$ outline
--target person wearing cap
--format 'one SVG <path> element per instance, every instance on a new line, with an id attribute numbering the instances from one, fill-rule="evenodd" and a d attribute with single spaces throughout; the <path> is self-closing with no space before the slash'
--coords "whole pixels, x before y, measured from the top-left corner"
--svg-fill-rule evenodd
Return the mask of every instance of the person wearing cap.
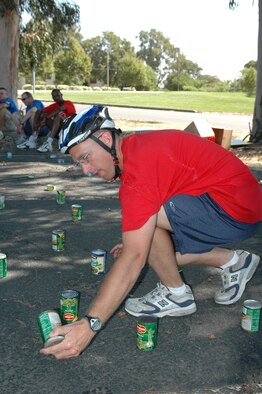
<path id="1" fill-rule="evenodd" d="M 262 193 L 257 180 L 245 164 L 232 153 L 216 144 L 189 133 L 177 130 L 160 130 L 141 133 L 122 137 L 120 129 L 116 129 L 106 107 L 95 105 L 68 119 L 60 133 L 60 147 L 62 152 L 70 154 L 75 163 L 81 166 L 83 174 L 91 173 L 108 181 L 120 180 L 119 195 L 122 211 L 122 243 L 115 246 L 111 251 L 116 258 L 113 266 L 107 275 L 96 297 L 89 307 L 85 316 L 77 322 L 54 329 L 50 336 L 62 335 L 65 339 L 60 343 L 40 351 L 45 355 L 53 354 L 57 359 L 74 357 L 80 354 L 128 296 L 146 262 L 155 272 L 160 281 L 155 288 L 143 297 L 126 299 L 125 308 L 128 313 L 136 317 L 145 316 L 162 318 L 166 316 L 185 316 L 196 312 L 196 303 L 191 287 L 184 283 L 178 271 L 178 266 L 185 266 L 191 264 L 205 265 L 215 268 L 222 279 L 222 286 L 214 295 L 215 303 L 225 305 L 236 303 L 245 291 L 246 285 L 255 272 L 260 260 L 259 256 L 241 249 L 233 250 L 229 246 L 249 237 L 255 232 L 262 217 Z"/>
<path id="2" fill-rule="evenodd" d="M 34 131 L 27 141 L 17 146 L 20 149 L 31 149 L 38 148 L 37 151 L 43 153 L 52 152 L 53 148 L 52 146 L 54 138 L 58 136 L 64 120 L 77 112 L 74 105 L 70 100 L 64 100 L 61 91 L 58 89 L 53 89 L 51 93 L 54 103 L 39 110 L 35 113 L 34 122 Z M 37 140 L 40 134 L 48 135 L 46 139 L 40 147 L 37 148 Z"/>
<path id="3" fill-rule="evenodd" d="M 20 122 L 20 114 L 16 104 L 15 103 L 10 97 L 8 97 L 7 91 L 5 87 L 0 87 L 0 139 L 4 137 L 4 135 L 3 131 L 15 131 L 19 132 Z"/>
<path id="4" fill-rule="evenodd" d="M 16 142 L 17 145 L 24 144 L 28 146 L 30 149 L 30 146 L 29 139 L 32 134 L 34 130 L 34 123 L 35 115 L 38 110 L 42 110 L 44 107 L 43 103 L 39 100 L 35 99 L 31 93 L 27 91 L 26 91 L 22 93 L 21 98 L 22 101 L 25 106 L 25 115 L 21 118 L 20 135 Z"/>

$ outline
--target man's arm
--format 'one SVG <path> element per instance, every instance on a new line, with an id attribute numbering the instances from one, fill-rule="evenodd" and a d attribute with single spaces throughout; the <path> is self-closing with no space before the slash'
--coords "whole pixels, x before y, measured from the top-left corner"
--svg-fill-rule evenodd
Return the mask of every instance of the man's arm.
<path id="1" fill-rule="evenodd" d="M 113 266 L 104 281 L 97 296 L 88 310 L 90 316 L 98 317 L 104 324 L 109 319 L 126 297 L 134 285 L 137 278 L 146 261 L 150 248 L 156 225 L 157 215 L 153 215 L 140 229 L 124 233 L 123 236 L 123 247 L 121 255 L 117 258 Z M 90 328 L 85 318 L 78 322 L 55 329 L 50 336 L 61 335 L 65 335 L 65 339 L 60 343 L 51 347 L 40 350 L 45 355 L 53 354 L 57 359 L 74 357 L 80 354 L 91 341 L 95 334 Z"/>
<path id="2" fill-rule="evenodd" d="M 36 107 L 33 107 L 23 116 L 22 120 L 22 124 L 24 124 L 27 120 L 31 118 L 31 116 L 37 112 L 37 108 Z"/>
<path id="3" fill-rule="evenodd" d="M 46 119 L 49 119 L 54 117 L 60 113 L 60 112 L 65 110 L 65 108 L 66 107 L 62 106 L 60 107 L 59 107 L 54 110 L 50 113 L 47 114 Z"/>
<path id="4" fill-rule="evenodd" d="M 6 108 L 6 109 L 10 107 L 10 103 L 6 102 L 2 103 L 0 105 L 0 110 Z"/>

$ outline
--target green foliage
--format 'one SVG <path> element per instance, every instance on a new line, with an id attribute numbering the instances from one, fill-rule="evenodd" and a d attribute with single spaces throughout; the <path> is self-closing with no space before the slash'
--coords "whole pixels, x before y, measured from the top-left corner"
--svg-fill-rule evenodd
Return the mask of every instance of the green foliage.
<path id="1" fill-rule="evenodd" d="M 59 50 L 63 44 L 66 36 L 67 29 L 71 27 L 76 26 L 79 21 L 79 7 L 75 4 L 68 1 L 44 0 L 22 0 L 20 3 L 20 12 L 26 11 L 32 18 L 24 25 L 21 21 L 20 34 L 20 40 L 19 47 L 20 51 L 19 60 L 19 71 L 24 73 L 27 77 L 31 73 L 33 69 L 40 73 L 47 78 L 50 78 L 54 70 L 52 61 L 50 61 L 50 57 Z M 45 61 L 49 58 L 49 67 L 46 67 Z"/>
<path id="2" fill-rule="evenodd" d="M 128 86 L 132 86 L 136 88 L 136 90 L 150 90 L 155 89 L 156 85 L 156 77 L 153 70 L 150 72 L 149 67 L 145 65 L 143 61 L 138 59 L 133 55 L 127 54 L 122 59 L 119 64 L 119 69 L 117 77 L 118 84 L 123 88 Z"/>
<path id="3" fill-rule="evenodd" d="M 257 61 L 252 60 L 250 61 L 244 65 L 244 68 L 254 68 L 256 71 L 257 67 Z"/>
<path id="4" fill-rule="evenodd" d="M 52 84 L 48 84 L 45 86 L 46 90 L 52 90 L 56 88 L 56 86 Z"/>
<path id="5" fill-rule="evenodd" d="M 144 31 L 139 32 L 140 45 L 140 49 L 137 53 L 137 57 L 144 60 L 157 74 L 159 83 L 163 80 L 163 75 L 169 67 L 170 63 L 174 63 L 178 52 L 178 48 L 175 48 L 170 42 L 168 38 L 164 37 L 163 33 L 155 30 L 156 29 L 152 29 L 148 32 Z"/>
<path id="6" fill-rule="evenodd" d="M 46 90 L 46 85 L 35 85 L 35 89 L 38 90 Z"/>
<path id="7" fill-rule="evenodd" d="M 80 13 L 79 6 L 73 2 L 66 0 L 65 1 L 59 0 L 20 0 L 20 5 L 21 13 L 25 11 L 28 15 L 29 14 L 34 22 L 41 21 L 47 21 L 51 23 L 53 35 L 54 42 L 58 40 L 57 34 L 60 32 L 65 32 L 68 28 L 78 24 L 79 23 Z"/>
<path id="8" fill-rule="evenodd" d="M 32 90 L 32 85 L 30 84 L 25 84 L 25 86 L 24 84 L 22 89 L 26 91 L 27 90 Z"/>
<path id="9" fill-rule="evenodd" d="M 118 75 L 119 67 L 119 63 L 123 57 L 127 54 L 134 55 L 135 53 L 134 49 L 130 42 L 117 36 L 112 32 L 104 32 L 102 36 L 97 36 L 91 39 L 85 40 L 81 43 L 86 53 L 90 58 L 93 66 L 92 71 L 90 78 L 90 83 L 97 83 L 99 81 L 106 85 L 108 76 L 109 74 L 109 82 L 110 86 L 118 85 L 116 84 L 119 79 Z"/>
<path id="10" fill-rule="evenodd" d="M 181 72 L 182 73 L 173 72 L 168 75 L 166 80 L 165 83 L 165 88 L 169 90 L 179 91 L 180 90 L 184 90 L 184 86 L 190 87 L 188 86 L 190 86 L 194 87 L 195 81 L 188 75 Z"/>
<path id="11" fill-rule="evenodd" d="M 71 85 L 73 84 L 78 85 L 82 85 L 89 78 L 92 66 L 90 58 L 86 55 L 84 50 L 80 43 L 73 37 L 68 39 L 66 48 L 59 51 L 54 59 L 55 71 L 55 79 L 56 83 L 59 83 Z"/>
<path id="12" fill-rule="evenodd" d="M 229 8 L 233 10 L 238 6 L 238 3 L 234 0 L 230 0 L 229 3 Z"/>
<path id="13" fill-rule="evenodd" d="M 248 68 L 244 68 L 241 72 L 242 75 L 240 81 L 240 85 L 243 91 L 246 92 L 250 93 L 254 93 L 256 89 L 256 70 L 252 67 Z"/>
<path id="14" fill-rule="evenodd" d="M 57 85 L 57 88 L 60 90 L 69 90 L 69 85 L 62 84 L 58 84 L 60 85 Z"/>
<path id="15" fill-rule="evenodd" d="M 186 91 L 184 92 L 188 91 L 190 91 L 188 92 L 193 91 L 191 92 L 196 91 L 200 90 L 195 87 L 191 85 L 192 86 L 188 85 L 190 86 L 185 85 L 184 87 L 183 85 L 183 91 Z"/>

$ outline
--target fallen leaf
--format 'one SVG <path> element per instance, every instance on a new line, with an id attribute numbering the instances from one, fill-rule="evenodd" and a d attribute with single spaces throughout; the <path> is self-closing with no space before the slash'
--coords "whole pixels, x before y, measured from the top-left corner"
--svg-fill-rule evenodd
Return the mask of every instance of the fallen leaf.
<path id="1" fill-rule="evenodd" d="M 121 311 L 116 315 L 120 318 L 123 318 L 126 314 L 126 312 L 125 311 Z"/>

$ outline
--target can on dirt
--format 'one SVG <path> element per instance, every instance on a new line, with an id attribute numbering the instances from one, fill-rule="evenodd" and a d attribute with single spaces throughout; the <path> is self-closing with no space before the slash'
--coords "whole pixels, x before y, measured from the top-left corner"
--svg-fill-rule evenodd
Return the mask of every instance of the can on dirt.
<path id="1" fill-rule="evenodd" d="M 154 317 L 153 317 L 142 316 L 138 318 L 136 326 L 137 328 L 137 345 L 138 349 L 142 350 L 146 350 L 146 351 L 154 349 L 156 345 L 157 335 L 158 323 L 158 319 Z"/>
<path id="2" fill-rule="evenodd" d="M 60 204 L 64 204 L 66 199 L 66 191 L 64 190 L 58 190 L 57 193 L 57 203 Z"/>
<path id="3" fill-rule="evenodd" d="M 91 270 L 92 274 L 97 275 L 104 274 L 105 272 L 106 255 L 106 251 L 101 249 L 91 250 Z"/>
<path id="4" fill-rule="evenodd" d="M 44 347 L 49 347 L 56 344 L 60 343 L 64 338 L 64 336 L 63 335 L 59 335 L 51 338 L 49 338 L 49 334 L 56 328 L 62 326 L 62 323 L 58 312 L 54 310 L 48 310 L 43 312 L 38 316 L 37 321 L 41 336 L 42 339 L 44 344 Z"/>
<path id="5" fill-rule="evenodd" d="M 80 295 L 78 291 L 74 290 L 63 290 L 60 296 L 60 315 L 63 323 L 69 324 L 70 323 L 75 322 L 78 318 L 79 303 Z"/>
<path id="6" fill-rule="evenodd" d="M 65 238 L 65 231 L 63 230 L 53 230 L 52 233 L 52 249 L 55 251 L 59 252 L 64 250 Z"/>
<path id="7" fill-rule="evenodd" d="M 12 159 L 13 156 L 12 152 L 8 152 L 7 151 L 6 156 L 8 159 Z"/>
<path id="8" fill-rule="evenodd" d="M 78 222 L 82 221 L 82 217 L 83 209 L 81 205 L 75 204 L 71 206 L 72 220 L 74 222 Z"/>
<path id="9" fill-rule="evenodd" d="M 6 254 L 2 253 L 0 253 L 0 278 L 5 278 L 7 275 L 7 258 Z"/>
<path id="10" fill-rule="evenodd" d="M 46 187 L 47 192 L 48 191 L 52 191 L 56 189 L 56 187 L 54 185 L 50 184 L 49 183 Z"/>
<path id="11" fill-rule="evenodd" d="M 4 209 L 5 207 L 5 196 L 4 195 L 0 195 L 0 209 Z"/>
<path id="12" fill-rule="evenodd" d="M 262 303 L 258 301 L 254 300 L 245 300 L 243 305 L 241 326 L 245 331 L 252 332 L 257 332 L 259 331 L 260 323 L 260 314 L 262 306 Z"/>

